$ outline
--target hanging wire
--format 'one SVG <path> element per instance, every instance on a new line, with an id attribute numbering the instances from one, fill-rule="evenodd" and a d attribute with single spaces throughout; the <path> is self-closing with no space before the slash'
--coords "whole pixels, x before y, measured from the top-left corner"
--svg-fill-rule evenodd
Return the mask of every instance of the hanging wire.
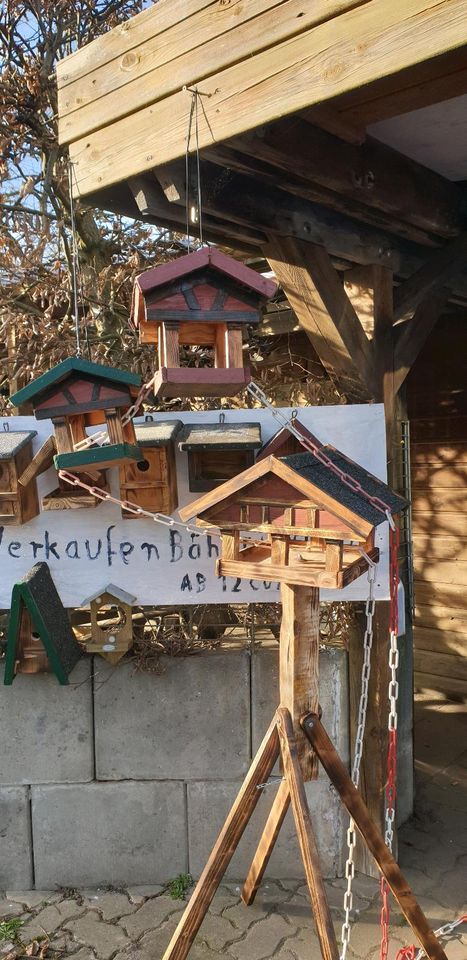
<path id="1" fill-rule="evenodd" d="M 199 237 L 201 245 L 203 244 L 202 215 L 201 175 L 200 166 L 199 135 L 198 105 L 199 95 L 197 88 L 195 88 L 195 128 L 196 150 L 197 187 L 198 218 L 199 228 Z"/>
<path id="2" fill-rule="evenodd" d="M 78 301 L 78 253 L 76 229 L 74 210 L 73 191 L 73 177 L 72 172 L 73 164 L 69 159 L 68 168 L 68 178 L 69 186 L 70 208 L 72 251 L 72 287 L 76 345 L 76 355 L 79 357 L 81 353 L 79 324 Z"/>
<path id="3" fill-rule="evenodd" d="M 186 142 L 185 163 L 186 198 L 186 227 L 188 254 L 191 250 L 190 235 L 190 224 L 197 221 L 199 225 L 199 238 L 202 245 L 203 241 L 202 216 L 202 200 L 201 177 L 199 142 L 199 122 L 198 103 L 200 94 L 197 87 L 191 88 L 184 86 L 183 90 L 190 93 L 192 97 L 188 122 L 188 126 Z M 196 194 L 195 198 L 196 208 L 194 202 L 192 213 L 190 199 L 191 194 L 190 183 L 190 148 L 193 124 L 194 119 L 195 131 L 196 171 L 197 184 L 196 182 Z"/>

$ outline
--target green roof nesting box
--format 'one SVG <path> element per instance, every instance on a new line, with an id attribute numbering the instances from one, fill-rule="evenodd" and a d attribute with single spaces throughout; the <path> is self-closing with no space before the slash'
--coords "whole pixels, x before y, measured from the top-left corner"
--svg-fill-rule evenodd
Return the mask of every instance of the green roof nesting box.
<path id="1" fill-rule="evenodd" d="M 25 387 L 10 399 L 17 406 L 31 401 L 36 420 L 51 418 L 54 426 L 56 452 L 53 459 L 56 468 L 93 474 L 95 480 L 100 479 L 99 471 L 126 461 L 136 461 L 141 459 L 141 452 L 137 446 L 133 422 L 123 423 L 122 418 L 137 396 L 141 381 L 137 375 L 120 369 L 94 363 L 79 357 L 70 357 Z M 109 440 L 101 445 L 85 445 L 87 438 L 86 427 L 105 423 Z"/>
<path id="2" fill-rule="evenodd" d="M 37 435 L 35 431 L 27 431 L 5 430 L 0 433 L 0 526 L 25 523 L 39 514 L 39 507 L 36 479 L 31 479 L 26 483 L 21 482 L 23 473 L 28 468 L 33 458 L 32 445 L 33 438 Z"/>
<path id="3" fill-rule="evenodd" d="M 332 447 L 322 446 L 322 450 L 337 469 L 346 475 L 348 483 L 311 453 L 301 453 L 282 458 L 270 455 L 227 482 L 180 510 L 180 517 L 185 522 L 195 517 L 199 526 L 215 526 L 220 529 L 222 545 L 217 571 L 219 575 L 272 581 L 302 586 L 343 588 L 368 569 L 368 562 L 362 551 L 376 563 L 380 554 L 374 543 L 375 527 L 386 520 L 385 512 L 368 498 L 377 498 L 388 506 L 391 513 L 397 513 L 406 506 L 406 501 L 391 491 L 387 485 Z M 267 539 L 256 540 L 241 538 L 242 532 L 266 534 Z"/>
<path id="4" fill-rule="evenodd" d="M 260 305 L 275 294 L 278 285 L 214 248 L 203 248 L 178 259 L 155 267 L 140 275 L 135 282 L 132 312 L 132 320 L 139 333 L 140 343 L 157 343 L 158 367 L 154 393 L 170 397 L 211 396 L 232 396 L 250 382 L 250 374 L 243 362 L 243 332 L 260 321 Z M 179 348 L 183 346 L 204 346 L 212 361 L 206 366 L 181 366 Z"/>

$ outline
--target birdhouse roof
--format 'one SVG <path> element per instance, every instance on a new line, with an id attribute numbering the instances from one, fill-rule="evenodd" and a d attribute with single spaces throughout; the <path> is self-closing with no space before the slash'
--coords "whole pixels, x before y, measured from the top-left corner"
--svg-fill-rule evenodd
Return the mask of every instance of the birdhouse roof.
<path id="1" fill-rule="evenodd" d="M 37 435 L 37 431 L 2 431 L 0 434 L 0 460 L 6 460 L 13 457 L 31 440 Z"/>
<path id="2" fill-rule="evenodd" d="M 131 606 L 135 603 L 136 597 L 128 593 L 121 588 L 110 583 L 103 587 L 94 593 L 94 594 L 82 601 L 82 606 L 86 606 L 98 598 L 105 594 L 109 594 L 113 597 L 121 602 Z"/>
<path id="3" fill-rule="evenodd" d="M 357 533 L 366 537 L 371 529 L 385 520 L 385 513 L 370 502 L 363 492 L 356 492 L 348 486 L 328 467 L 320 463 L 313 454 L 303 453 L 283 458 L 267 457 L 178 511 L 184 523 L 196 516 L 202 516 L 205 511 L 244 490 L 258 480 L 270 474 L 277 476 L 304 498 L 316 503 L 322 508 L 341 518 Z M 379 497 L 388 507 L 391 513 L 397 513 L 406 505 L 406 501 L 392 492 L 387 485 L 331 447 L 322 447 L 334 463 L 360 484 L 370 497 Z"/>
<path id="4" fill-rule="evenodd" d="M 133 387 L 138 387 L 141 383 L 141 379 L 137 374 L 117 368 L 95 363 L 80 357 L 73 356 L 68 358 L 34 380 L 11 397 L 11 401 L 16 407 L 33 399 L 37 400 L 42 394 L 53 386 L 59 384 L 74 372 L 93 377 L 112 383 Z"/>
<path id="5" fill-rule="evenodd" d="M 270 455 L 277 455 L 277 451 L 293 436 L 286 427 L 282 427 L 265 443 L 259 452 L 257 458 L 258 460 Z M 298 417 L 294 417 L 292 421 L 293 425 L 303 438 L 309 441 L 319 448 L 324 445 L 301 423 Z"/>
<path id="6" fill-rule="evenodd" d="M 276 293 L 278 286 L 274 281 L 265 278 L 260 274 L 214 247 L 204 247 L 199 250 L 166 263 L 160 264 L 144 272 L 136 278 L 135 283 L 144 295 L 157 288 L 171 283 L 195 272 L 209 267 L 237 282 L 257 294 L 259 298 L 264 300 L 272 298 Z"/>
<path id="7" fill-rule="evenodd" d="M 135 424 L 135 431 L 137 444 L 141 447 L 148 446 L 153 447 L 166 446 L 173 441 L 183 426 L 182 421 L 175 419 L 171 420 L 150 421 L 142 424 Z"/>
<path id="8" fill-rule="evenodd" d="M 178 437 L 179 449 L 183 451 L 197 451 L 217 449 L 221 450 L 227 447 L 231 449 L 259 449 L 261 445 L 261 423 L 251 422 L 223 423 L 217 423 L 197 423 L 185 425 Z"/>

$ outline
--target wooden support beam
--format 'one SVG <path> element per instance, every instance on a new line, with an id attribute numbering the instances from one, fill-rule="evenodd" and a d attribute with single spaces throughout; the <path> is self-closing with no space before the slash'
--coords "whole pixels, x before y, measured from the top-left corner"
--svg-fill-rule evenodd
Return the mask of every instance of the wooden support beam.
<path id="1" fill-rule="evenodd" d="M 419 269 L 402 284 L 397 289 L 394 299 L 394 316 L 396 320 L 403 318 L 412 313 L 422 302 L 445 286 L 453 286 L 449 281 L 465 268 L 467 256 L 467 233 L 463 233 L 457 238 L 430 255 Z"/>
<path id="2" fill-rule="evenodd" d="M 47 438 L 18 479 L 18 483 L 26 487 L 31 481 L 53 465 L 53 457 L 57 451 L 55 436 L 52 435 Z"/>
<path id="3" fill-rule="evenodd" d="M 446 287 L 442 287 L 437 290 L 428 294 L 418 306 L 412 318 L 401 325 L 400 335 L 397 339 L 394 354 L 393 390 L 396 394 L 400 389 L 416 359 L 434 327 L 448 299 L 449 291 Z"/>
<path id="4" fill-rule="evenodd" d="M 358 318 L 325 249 L 321 247 L 287 238 L 271 238 L 264 252 L 296 315 L 326 369 L 350 399 L 367 400 L 375 397 L 376 387 L 372 346 L 365 334 Z"/>
<path id="5" fill-rule="evenodd" d="M 319 643 L 316 639 L 319 635 L 319 589 L 314 587 L 309 588 L 281 583 L 282 617 L 281 621 L 279 675 L 280 679 L 280 704 L 290 712 L 297 745 L 298 756 L 303 778 L 306 781 L 316 778 L 317 769 L 312 752 L 300 726 L 300 718 L 307 709 L 304 705 L 313 702 L 318 710 L 319 702 Z"/>

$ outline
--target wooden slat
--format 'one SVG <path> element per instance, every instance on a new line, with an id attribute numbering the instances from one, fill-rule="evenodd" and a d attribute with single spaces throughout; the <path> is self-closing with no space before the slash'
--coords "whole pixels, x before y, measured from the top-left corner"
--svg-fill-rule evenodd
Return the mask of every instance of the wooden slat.
<path id="1" fill-rule="evenodd" d="M 467 537 L 467 517 L 454 512 L 438 511 L 434 514 L 432 509 L 423 511 L 418 509 L 413 509 L 413 533 L 432 536 L 435 535 L 446 537 L 463 538 Z"/>
<path id="2" fill-rule="evenodd" d="M 433 441 L 429 443 L 411 443 L 411 460 L 413 468 L 423 465 L 440 467 L 439 466 L 452 464 L 456 466 L 463 464 L 467 464 L 467 442 L 439 442 Z M 466 424 L 466 436 L 467 434 L 467 422 Z"/>
<path id="3" fill-rule="evenodd" d="M 275 797 L 262 835 L 260 840 L 242 890 L 241 896 L 244 903 L 249 906 L 253 903 L 271 855 L 290 804 L 290 794 L 287 781 L 284 779 L 281 783 Z"/>
<path id="4" fill-rule="evenodd" d="M 415 600 L 415 616 L 414 621 L 417 626 L 428 627 L 448 631 L 452 630 L 457 633 L 467 632 L 467 607 L 462 608 L 453 604 L 448 609 L 443 605 L 420 603 L 416 595 Z"/>
<path id="5" fill-rule="evenodd" d="M 436 518 L 439 512 L 452 512 L 467 522 L 467 488 L 462 489 L 461 487 L 449 488 L 438 487 L 432 490 L 422 491 L 415 489 L 412 493 L 412 505 L 414 513 L 416 512 L 433 511 L 433 531 L 440 528 Z"/>
<path id="6" fill-rule="evenodd" d="M 443 417 L 431 417 L 416 419 L 411 425 L 411 443 L 421 442 L 426 445 L 431 440 L 438 446 L 451 445 L 451 442 L 460 442 L 465 443 L 467 435 L 467 416 L 459 416 Z"/>
<path id="7" fill-rule="evenodd" d="M 466 681 L 466 693 L 467 691 L 467 658 L 464 656 L 458 656 L 447 653 L 429 651 L 417 648 L 414 652 L 414 670 L 435 675 L 449 679 L 449 678 Z"/>
<path id="8" fill-rule="evenodd" d="M 422 555 L 414 553 L 414 568 L 416 579 L 421 579 L 426 582 L 435 582 L 447 584 L 463 584 L 467 593 L 467 562 L 461 561 L 441 561 L 436 558 L 427 558 Z"/>
<path id="9" fill-rule="evenodd" d="M 464 0 L 412 0 L 409 5 L 403 0 L 371 0 L 364 4 L 221 71 L 199 77 L 203 108 L 200 112 L 199 147 L 205 147 L 292 112 L 323 101 L 361 85 L 459 47 L 467 41 Z M 182 156 L 185 152 L 190 100 L 185 91 L 180 91 L 73 142 L 70 151 L 76 177 L 76 194 L 86 194 Z"/>
<path id="10" fill-rule="evenodd" d="M 464 488 L 467 484 L 467 463 L 458 463 L 454 460 L 449 464 L 443 467 L 438 466 L 432 463 L 425 465 L 418 465 L 412 458 L 412 485 L 415 498 L 418 491 L 431 490 L 436 490 L 440 488 Z"/>
<path id="11" fill-rule="evenodd" d="M 110 39 L 103 55 L 101 37 L 86 49 L 87 71 L 75 76 L 80 57 L 74 54 L 71 64 L 74 71 L 70 73 L 68 59 L 59 64 L 57 70 L 60 135 L 63 142 L 76 139 L 180 91 L 184 85 L 191 86 L 203 78 L 235 64 L 240 57 L 248 58 L 368 0 L 316 0 L 311 4 L 303 4 L 303 0 L 248 0 L 248 3 L 220 5 L 212 0 L 191 0 L 187 3 L 159 0 L 142 24 L 137 24 L 138 42 L 133 31 L 126 35 L 123 30 L 112 31 L 107 38 L 116 33 L 113 56 L 108 60 Z M 172 8 L 170 21 L 167 7 Z"/>
<path id="12" fill-rule="evenodd" d="M 412 539 L 414 555 L 429 558 L 437 558 L 441 560 L 467 561 L 467 538 L 440 536 L 429 536 L 415 535 Z"/>
<path id="13" fill-rule="evenodd" d="M 414 626 L 414 641 L 416 649 L 422 651 L 437 652 L 457 656 L 467 657 L 467 623 L 464 621 L 465 628 L 463 633 L 456 633 L 449 629 L 440 629 L 418 626 Z"/>
<path id="14" fill-rule="evenodd" d="M 467 699 L 467 683 L 462 680 L 451 678 L 442 677 L 424 672 L 417 671 L 414 676 L 414 682 L 415 690 L 428 690 L 442 693 L 447 697 L 453 699 Z"/>
<path id="15" fill-rule="evenodd" d="M 415 590 L 416 602 L 429 605 L 443 605 L 461 609 L 467 609 L 467 592 L 465 584 L 439 584 L 416 579 L 415 584 Z"/>

